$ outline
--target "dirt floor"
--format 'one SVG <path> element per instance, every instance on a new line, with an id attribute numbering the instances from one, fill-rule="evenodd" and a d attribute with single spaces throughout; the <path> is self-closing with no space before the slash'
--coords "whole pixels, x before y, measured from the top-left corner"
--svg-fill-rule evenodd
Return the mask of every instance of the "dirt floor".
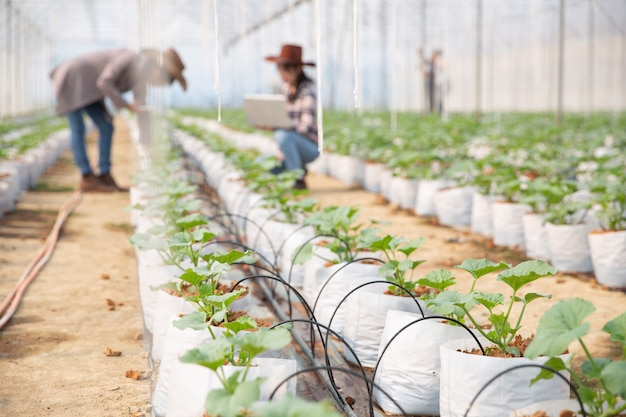
<path id="1" fill-rule="evenodd" d="M 18 312 L 0 334 L 0 416 L 148 416 L 150 411 L 148 363 L 142 340 L 143 329 L 137 285 L 136 264 L 133 249 L 127 241 L 131 231 L 128 211 L 129 198 L 127 193 L 87 194 L 65 226 L 52 259 L 28 291 Z M 525 258 L 517 251 L 493 247 L 490 241 L 468 231 L 437 226 L 432 219 L 419 217 L 392 207 L 376 195 L 360 190 L 351 190 L 331 178 L 311 173 L 307 179 L 312 195 L 323 205 L 360 205 L 360 218 L 382 220 L 390 223 L 382 229 L 410 238 L 424 236 L 427 241 L 419 251 L 420 258 L 428 260 L 417 269 L 420 275 L 439 268 L 450 268 L 470 257 L 487 257 L 492 260 L 516 263 Z M 59 209 L 80 179 L 67 151 L 61 160 L 42 179 L 38 188 L 23 195 L 16 211 L 0 220 L 0 298 L 8 293 L 45 240 Z M 626 293 L 601 288 L 587 275 L 559 275 L 534 282 L 529 288 L 536 292 L 553 294 L 553 300 L 540 300 L 531 305 L 526 317 L 524 331 L 530 334 L 545 310 L 556 300 L 578 296 L 594 302 L 597 310 L 592 317 L 591 333 L 587 339 L 594 354 L 601 356 L 617 355 L 617 349 L 600 330 L 605 322 L 623 312 L 626 307 Z M 136 166 L 136 153 L 123 122 L 118 120 L 113 152 L 114 175 L 122 185 L 128 185 Z M 477 288 L 486 291 L 497 289 L 509 295 L 494 279 L 484 278 Z M 455 270 L 457 278 L 465 288 L 470 281 L 463 271 Z M 89 140 L 91 160 L 96 161 L 95 137 Z M 121 352 L 121 356 L 105 356 L 107 348 Z M 126 377 L 129 370 L 138 371 L 139 380 Z"/>

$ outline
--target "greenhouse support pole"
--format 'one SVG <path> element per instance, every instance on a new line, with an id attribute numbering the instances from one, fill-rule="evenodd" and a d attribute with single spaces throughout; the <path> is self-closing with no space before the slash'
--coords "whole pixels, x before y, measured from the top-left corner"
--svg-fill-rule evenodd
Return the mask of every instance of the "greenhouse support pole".
<path id="1" fill-rule="evenodd" d="M 482 111 L 482 68 L 483 32 L 482 27 L 483 13 L 482 0 L 476 0 L 477 11 L 476 22 L 476 78 L 475 82 L 476 86 L 476 106 L 475 113 L 476 121 L 480 123 Z"/>
<path id="2" fill-rule="evenodd" d="M 563 114 L 563 77 L 564 73 L 563 69 L 564 63 L 564 31 L 565 9 L 565 0 L 559 0 L 559 24 L 558 53 L 557 98 L 557 123 L 561 125 Z"/>
<path id="3" fill-rule="evenodd" d="M 424 76 L 424 59 L 426 51 L 426 35 L 427 37 L 426 25 L 427 0 L 421 0 L 420 17 L 420 52 L 418 69 L 419 67 L 419 78 L 421 82 L 420 84 L 422 91 L 422 113 L 427 115 L 428 111 L 428 92 L 425 87 Z"/>
<path id="4" fill-rule="evenodd" d="M 317 46 L 316 50 L 317 72 L 317 78 L 316 82 L 317 86 L 317 109 L 316 113 L 318 133 L 318 150 L 320 155 L 323 155 L 324 145 L 323 118 L 322 93 L 322 58 L 321 50 L 322 46 L 321 31 L 321 0 L 316 0 L 315 6 L 316 8 L 316 40 Z"/>

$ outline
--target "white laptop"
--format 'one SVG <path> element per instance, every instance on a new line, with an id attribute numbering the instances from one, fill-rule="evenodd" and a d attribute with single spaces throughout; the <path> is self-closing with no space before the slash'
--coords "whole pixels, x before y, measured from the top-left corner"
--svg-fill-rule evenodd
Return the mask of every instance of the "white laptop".
<path id="1" fill-rule="evenodd" d="M 289 117 L 286 108 L 286 97 L 281 94 L 246 94 L 244 97 L 244 108 L 249 124 L 256 126 L 263 126 L 275 128 L 290 128 L 294 127 L 294 122 Z"/>

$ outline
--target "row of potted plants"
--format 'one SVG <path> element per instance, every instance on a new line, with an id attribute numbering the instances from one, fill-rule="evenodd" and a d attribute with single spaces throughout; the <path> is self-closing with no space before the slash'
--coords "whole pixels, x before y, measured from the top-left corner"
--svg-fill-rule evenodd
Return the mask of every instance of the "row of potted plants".
<path id="1" fill-rule="evenodd" d="M 58 158 L 60 154 L 70 147 L 70 138 L 67 130 L 63 130 L 65 126 L 64 123 L 47 118 L 34 121 L 2 124 L 0 140 L 0 217 L 7 212 L 13 211 L 15 204 L 19 198 L 21 192 L 36 185 L 39 178 Z"/>
<path id="2" fill-rule="evenodd" d="M 587 121 L 588 127 L 581 126 L 581 119 L 574 117 L 563 127 L 549 126 L 543 119 L 532 120 L 522 129 L 511 121 L 499 131 L 502 121 L 485 127 L 472 126 L 462 119 L 430 134 L 423 128 L 406 129 L 389 141 L 377 140 L 372 153 L 376 159 L 354 157 L 369 146 L 366 137 L 387 135 L 377 116 L 362 118 L 358 130 L 350 125 L 352 118 L 337 117 L 331 113 L 327 127 L 328 152 L 320 161 L 312 164 L 311 169 L 332 175 L 349 184 L 358 184 L 370 191 L 380 192 L 389 200 L 420 215 L 435 215 L 442 225 L 471 227 L 473 231 L 493 238 L 495 244 L 525 249 L 529 258 L 550 260 L 558 270 L 570 272 L 595 272 L 599 283 L 613 287 L 625 287 L 626 219 L 624 186 L 626 178 L 623 168 L 626 156 L 620 151 L 624 137 L 618 130 L 621 125 L 621 118 L 610 130 L 603 124 L 609 121 L 600 114 Z M 403 139 L 410 135 L 423 135 L 411 140 Z M 479 135 L 489 133 L 489 139 Z"/>
<path id="3" fill-rule="evenodd" d="M 331 315 L 328 324 L 332 329 L 337 315 L 338 303 L 345 301 L 345 297 L 359 292 L 365 286 L 382 284 L 386 287 L 392 284 L 389 293 L 406 291 L 410 293 L 418 284 L 435 290 L 422 297 L 430 314 L 439 313 L 441 317 L 431 316 L 437 320 L 455 321 L 461 324 L 467 319 L 475 325 L 473 331 L 496 346 L 491 350 L 518 358 L 523 353 L 524 341 L 517 337 L 524 311 L 529 303 L 544 296 L 532 293 L 521 296 L 519 291 L 527 284 L 541 277 L 554 273 L 555 269 L 540 261 L 530 261 L 512 268 L 505 264 L 495 264 L 485 260 L 468 260 L 458 267 L 467 271 L 474 279 L 474 284 L 467 295 L 445 289 L 455 283 L 450 271 L 434 271 L 416 282 L 405 275 L 422 262 L 409 258 L 420 245 L 420 241 L 408 241 L 394 236 L 380 236 L 375 229 L 365 228 L 355 222 L 359 211 L 355 208 L 331 207 L 307 217 L 304 221 L 306 225 L 314 227 L 314 237 L 294 253 L 293 260 L 297 263 L 311 264 L 311 259 L 322 258 L 332 263 L 333 272 L 319 275 L 322 268 L 317 264 L 312 282 L 317 285 L 311 295 L 316 296 L 313 309 L 318 319 L 325 313 Z M 506 402 L 511 411 L 516 403 L 502 397 L 494 402 L 470 403 L 471 397 L 479 390 L 480 384 L 464 398 L 459 385 L 467 385 L 467 375 L 485 375 L 485 364 L 480 364 L 475 371 L 465 368 L 468 374 L 441 383 L 443 396 L 438 393 L 429 401 L 430 411 L 418 411 L 424 413 L 433 413 L 433 403 L 445 410 L 441 415 L 460 415 L 470 407 L 474 408 L 471 415 L 502 415 Z M 481 276 L 500 271 L 498 278 L 512 289 L 512 293 L 507 306 L 505 297 L 501 294 L 485 294 L 475 291 L 474 285 Z M 363 281 L 347 276 L 342 280 L 335 278 L 342 269 L 348 270 L 351 264 L 362 264 L 352 252 L 361 249 L 369 249 L 370 258 L 378 262 L 373 272 L 358 272 Z M 491 330 L 482 330 L 471 312 L 477 305 L 487 309 Z M 549 393 L 550 398 L 559 397 L 554 390 L 537 386 L 529 399 L 542 398 L 540 393 Z M 335 329 L 346 336 L 348 324 L 358 323 L 357 315 L 350 314 L 351 319 Z M 398 318 L 390 319 L 395 314 L 408 314 L 390 310 L 386 324 L 398 326 Z M 422 314 L 413 319 L 414 323 L 426 321 L 422 307 L 418 303 L 413 305 Z M 380 334 L 371 327 L 371 320 L 364 320 L 370 325 L 365 332 L 357 332 L 359 336 Z M 317 301 L 335 299 L 334 304 L 318 310 Z M 378 304 L 371 294 L 367 294 L 366 311 Z M 568 387 L 559 382 L 560 397 L 565 398 L 569 395 Z M 520 306 L 521 311 L 516 321 L 512 322 L 512 312 L 515 305 Z M 441 377 L 448 374 L 449 370 L 459 368 L 456 364 L 446 369 L 442 363 Z M 327 238 L 323 245 L 313 245 L 315 236 Z M 409 387 L 414 387 L 416 375 L 408 375 Z M 337 281 L 348 281 L 349 285 L 331 285 L 333 279 Z M 394 388 L 397 388 L 399 370 L 396 364 Z M 504 360 L 501 368 L 487 365 L 487 369 L 506 369 L 511 365 L 504 365 Z M 384 328 L 388 338 L 393 338 L 396 333 Z M 386 373 L 381 370 L 376 373 L 380 387 L 382 381 L 379 376 Z M 426 385 L 432 389 L 434 380 L 430 378 Z M 386 281 L 376 282 L 376 276 L 385 277 Z M 526 373 L 522 379 L 527 381 L 532 378 Z M 376 397 L 379 404 L 384 404 L 384 399 Z M 509 346 L 511 341 L 518 342 L 518 346 Z M 401 253 L 407 258 L 400 260 L 397 256 Z M 325 289 L 333 287 L 331 292 L 324 294 Z M 498 312 L 504 303 L 505 313 Z M 399 357 L 408 358 L 405 350 Z M 390 346 L 381 347 L 383 353 Z M 424 394 L 417 396 L 424 402 Z M 374 345 L 380 347 L 380 338 Z M 305 293 L 307 281 L 303 281 Z M 440 347 L 435 342 L 435 351 Z M 333 313 L 326 312 L 329 307 Z M 413 341 L 407 345 L 413 347 Z M 464 364 L 468 359 L 462 358 Z M 328 297 L 336 293 L 340 295 Z"/>
<path id="4" fill-rule="evenodd" d="M 311 412 L 323 416 L 338 416 L 327 403 L 313 404 L 294 397 L 295 386 L 292 382 L 277 390 L 282 399 L 271 403 L 259 403 L 267 399 L 280 381 L 296 371 L 294 360 L 273 357 L 291 341 L 289 330 L 282 327 L 267 329 L 268 320 L 253 319 L 249 290 L 241 286 L 230 287 L 235 273 L 233 264 L 256 262 L 256 254 L 249 250 L 233 249 L 230 244 L 215 242 L 219 239 L 229 240 L 219 225 L 210 221 L 207 209 L 178 156 L 171 159 L 173 151 L 166 146 L 149 157 L 151 163 L 138 180 L 140 185 L 131 189 L 137 233 L 130 239 L 138 249 L 140 287 L 146 328 L 152 340 L 151 353 L 158 371 L 153 398 L 155 415 L 182 416 L 202 415 L 204 411 L 214 416 L 265 415 L 293 415 L 299 412 Z"/>

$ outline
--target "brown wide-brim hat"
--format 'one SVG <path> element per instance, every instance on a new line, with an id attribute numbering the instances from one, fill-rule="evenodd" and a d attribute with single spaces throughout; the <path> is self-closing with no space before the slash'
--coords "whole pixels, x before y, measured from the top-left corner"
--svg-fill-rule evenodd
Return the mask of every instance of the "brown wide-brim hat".
<path id="1" fill-rule="evenodd" d="M 286 44 L 282 46 L 279 56 L 269 56 L 264 59 L 270 62 L 275 62 L 279 64 L 293 64 L 307 66 L 315 66 L 315 63 L 311 62 L 302 62 L 302 46 Z"/>
<path id="2" fill-rule="evenodd" d="M 187 89 L 187 84 L 182 72 L 185 67 L 179 55 L 174 49 L 170 47 L 163 52 L 163 65 L 165 68 L 174 79 L 178 81 L 184 91 L 188 90 Z"/>

